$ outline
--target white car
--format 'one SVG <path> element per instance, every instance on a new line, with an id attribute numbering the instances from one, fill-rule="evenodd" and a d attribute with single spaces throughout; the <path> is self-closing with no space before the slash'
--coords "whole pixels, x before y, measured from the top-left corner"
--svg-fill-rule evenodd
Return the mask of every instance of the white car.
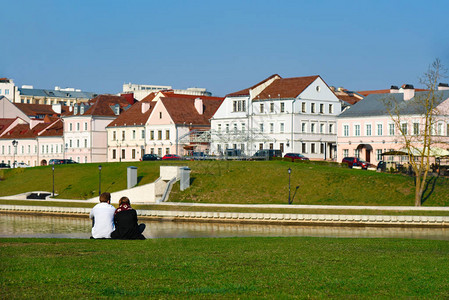
<path id="1" fill-rule="evenodd" d="M 31 167 L 25 163 L 21 162 L 20 162 L 18 163 L 17 164 L 17 168 L 26 168 Z"/>

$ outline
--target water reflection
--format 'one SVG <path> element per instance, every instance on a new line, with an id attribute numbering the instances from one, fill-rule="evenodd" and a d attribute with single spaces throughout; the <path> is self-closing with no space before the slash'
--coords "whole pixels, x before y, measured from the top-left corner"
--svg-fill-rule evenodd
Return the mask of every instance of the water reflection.
<path id="1" fill-rule="evenodd" d="M 145 221 L 147 226 L 144 235 L 148 238 L 185 238 L 208 237 L 238 237 L 261 236 L 298 236 L 331 237 L 392 238 L 430 239 L 449 240 L 449 229 L 439 228 L 385 228 L 363 227 L 337 227 L 315 226 L 291 226 L 269 225 L 223 224 L 180 222 L 155 222 Z M 90 238 L 91 223 L 88 218 L 55 217 L 32 215 L 0 214 L 0 237 L 38 237 L 61 238 Z"/>

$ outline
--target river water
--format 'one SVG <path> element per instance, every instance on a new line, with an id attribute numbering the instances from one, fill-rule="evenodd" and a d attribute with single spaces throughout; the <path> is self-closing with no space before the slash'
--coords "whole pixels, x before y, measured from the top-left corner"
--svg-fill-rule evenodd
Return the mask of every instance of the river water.
<path id="1" fill-rule="evenodd" d="M 423 239 L 449 240 L 449 229 L 445 228 L 389 228 L 367 227 L 342 227 L 320 226 L 301 226 L 267 225 L 235 224 L 179 222 L 161 222 L 145 221 L 146 227 L 144 234 L 146 238 L 187 238 L 210 237 L 215 238 L 219 237 L 284 236 L 339 237 L 380 238 L 400 238 Z M 29 237 L 52 238 L 90 238 L 91 222 L 88 218 L 59 217 L 30 215 L 8 214 L 0 213 L 0 237 Z"/>

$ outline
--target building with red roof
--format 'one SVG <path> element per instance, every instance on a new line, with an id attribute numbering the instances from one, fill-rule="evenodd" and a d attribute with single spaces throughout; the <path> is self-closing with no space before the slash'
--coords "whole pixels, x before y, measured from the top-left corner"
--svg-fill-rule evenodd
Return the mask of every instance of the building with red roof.
<path id="1" fill-rule="evenodd" d="M 226 153 L 228 149 L 247 155 L 253 155 L 257 150 L 266 149 L 277 149 L 284 153 L 301 153 L 313 159 L 334 159 L 336 152 L 336 116 L 341 112 L 341 103 L 334 93 L 319 75 L 301 77 L 283 78 L 276 73 L 249 88 L 228 94 L 223 102 L 211 119 L 212 153 L 218 155 Z"/>
<path id="2" fill-rule="evenodd" d="M 172 91 L 163 91 L 152 93 L 134 105 L 107 126 L 108 136 L 108 161 L 133 161 L 138 160 L 146 153 L 152 153 L 161 156 L 169 153 L 183 155 L 192 150 L 203 150 L 208 148 L 209 142 L 201 143 L 194 141 L 192 136 L 210 129 L 210 119 L 223 101 L 222 97 L 201 96 L 181 94 L 177 94 Z"/>

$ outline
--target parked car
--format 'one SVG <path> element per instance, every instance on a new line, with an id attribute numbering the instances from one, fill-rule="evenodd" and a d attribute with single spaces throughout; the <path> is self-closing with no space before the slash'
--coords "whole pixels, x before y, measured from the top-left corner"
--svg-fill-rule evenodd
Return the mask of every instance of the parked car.
<path id="1" fill-rule="evenodd" d="M 152 161 L 158 160 L 162 159 L 158 156 L 154 154 L 144 154 L 142 158 L 141 157 L 141 161 Z"/>
<path id="2" fill-rule="evenodd" d="M 251 159 L 256 160 L 268 159 L 272 159 L 274 157 L 282 157 L 282 153 L 280 150 L 268 149 L 260 149 L 262 150 L 258 150 L 251 158 Z"/>
<path id="3" fill-rule="evenodd" d="M 289 158 L 293 163 L 296 160 L 308 160 L 310 159 L 304 156 L 304 155 L 297 153 L 288 153 L 284 155 L 284 158 Z"/>
<path id="4" fill-rule="evenodd" d="M 23 162 L 19 162 L 18 164 L 17 162 L 17 167 L 20 168 L 26 168 L 31 167 L 29 165 Z"/>
<path id="5" fill-rule="evenodd" d="M 11 168 L 11 166 L 9 164 L 5 163 L 0 163 L 0 168 Z"/>
<path id="6" fill-rule="evenodd" d="M 51 159 L 48 164 L 51 165 L 68 164 L 75 164 L 78 162 L 76 162 L 71 159 Z"/>
<path id="7" fill-rule="evenodd" d="M 367 169 L 370 164 L 356 157 L 345 157 L 344 159 L 343 157 L 342 163 L 347 163 L 349 168 L 351 168 L 354 166 L 361 166 L 363 170 L 364 169 Z"/>
<path id="8" fill-rule="evenodd" d="M 168 154 L 164 156 L 163 155 L 162 160 L 181 160 L 181 157 L 177 155 L 172 154 Z"/>

